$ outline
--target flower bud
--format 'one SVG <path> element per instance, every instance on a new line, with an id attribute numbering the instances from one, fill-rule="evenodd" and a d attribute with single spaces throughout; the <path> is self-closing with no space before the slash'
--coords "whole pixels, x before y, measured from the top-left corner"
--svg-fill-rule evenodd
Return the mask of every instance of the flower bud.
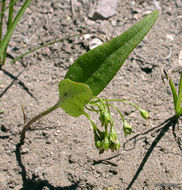
<path id="1" fill-rule="evenodd" d="M 149 119 L 149 114 L 146 110 L 142 109 L 139 110 L 141 115 L 144 119 Z"/>
<path id="2" fill-rule="evenodd" d="M 132 126 L 127 123 L 128 122 L 124 121 L 123 126 L 123 128 L 125 136 L 130 135 L 132 132 Z"/>
<path id="3" fill-rule="evenodd" d="M 117 142 L 118 136 L 114 128 L 113 126 L 109 135 L 110 136 L 110 140 L 114 143 L 116 143 Z"/>
<path id="4" fill-rule="evenodd" d="M 118 139 L 116 143 L 111 142 L 110 147 L 111 150 L 113 151 L 117 150 L 116 151 L 120 149 L 120 141 L 119 143 Z"/>
<path id="5" fill-rule="evenodd" d="M 95 145 L 97 149 L 101 149 L 103 146 L 103 142 L 102 142 L 98 140 L 98 141 L 95 142 Z"/>
<path id="6" fill-rule="evenodd" d="M 117 143 L 115 145 L 115 149 L 113 150 L 119 150 L 120 148 L 120 142 L 118 140 Z"/>
<path id="7" fill-rule="evenodd" d="M 107 136 L 104 138 L 103 145 L 104 150 L 108 150 L 110 145 L 108 137 Z"/>

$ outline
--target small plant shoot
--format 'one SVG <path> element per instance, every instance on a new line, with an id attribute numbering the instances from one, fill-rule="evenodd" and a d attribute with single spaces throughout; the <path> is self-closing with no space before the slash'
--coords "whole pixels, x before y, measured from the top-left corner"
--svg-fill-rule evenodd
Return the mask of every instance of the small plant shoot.
<path id="1" fill-rule="evenodd" d="M 12 36 L 20 20 L 24 14 L 27 8 L 31 2 L 31 0 L 25 0 L 22 4 L 18 12 L 15 11 L 14 8 L 18 0 L 12 0 L 8 1 L 4 0 L 0 0 L 0 67 L 1 67 L 5 64 L 7 55 L 7 48 L 11 39 Z M 67 39 L 73 38 L 74 37 L 84 35 L 82 34 L 76 34 L 72 36 L 67 36 L 63 38 L 57 40 L 53 40 L 45 44 L 42 44 L 21 54 L 15 58 L 14 58 L 9 62 L 12 64 L 29 54 L 30 54 L 38 50 L 48 46 L 52 45 L 56 43 L 62 42 Z M 4 25 L 6 18 L 6 13 L 8 10 L 8 20 L 6 23 L 7 28 L 6 26 L 5 35 L 4 32 Z M 14 13 L 16 12 L 16 16 Z"/>
<path id="2" fill-rule="evenodd" d="M 121 118 L 124 135 L 126 136 L 132 133 L 132 127 L 125 119 L 119 109 L 111 104 L 113 101 L 117 101 L 128 104 L 136 108 L 144 119 L 148 119 L 149 115 L 147 111 L 138 107 L 138 106 L 127 100 L 113 99 L 104 99 L 97 96 L 103 90 L 116 74 L 132 51 L 143 39 L 158 18 L 158 11 L 153 11 L 152 13 L 145 17 L 136 24 L 122 34 L 106 43 L 97 47 L 94 49 L 89 51 L 78 58 L 69 69 L 64 80 L 60 81 L 59 86 L 59 100 L 55 105 L 31 119 L 24 127 L 21 134 L 20 144 L 24 144 L 25 134 L 27 130 L 33 122 L 50 113 L 60 107 L 68 114 L 71 116 L 76 117 L 83 115 L 89 120 L 92 126 L 94 137 L 95 145 L 100 154 L 109 149 L 113 151 L 119 150 L 120 144 L 117 133 L 114 127 L 114 120 L 111 114 L 111 110 L 114 109 L 118 112 Z M 98 116 L 100 122 L 100 126 L 97 126 L 90 116 L 88 112 L 95 112 Z"/>
<path id="3" fill-rule="evenodd" d="M 173 99 L 175 112 L 176 120 L 177 118 L 177 121 L 180 116 L 181 114 L 182 116 L 182 109 L 181 105 L 182 99 L 182 71 L 181 73 L 179 86 L 178 93 L 177 92 L 175 88 L 175 86 L 172 81 L 171 76 L 164 70 L 163 69 L 165 76 L 169 82 L 170 87 L 173 95 Z"/>
<path id="4" fill-rule="evenodd" d="M 6 6 L 6 0 L 2 0 L 4 1 L 0 1 L 0 10 L 1 8 L 0 17 L 0 66 L 2 66 L 5 62 L 7 54 L 7 48 L 10 40 L 14 31 L 25 11 L 31 2 L 31 0 L 25 0 L 19 11 L 17 13 L 15 17 L 13 17 L 14 12 L 15 14 L 14 7 L 14 6 L 17 1 L 18 0 L 10 0 L 8 6 Z M 5 18 L 5 13 L 8 9 L 8 17 L 7 28 L 6 32 L 4 36 L 2 35 L 3 33 L 3 25 Z"/>

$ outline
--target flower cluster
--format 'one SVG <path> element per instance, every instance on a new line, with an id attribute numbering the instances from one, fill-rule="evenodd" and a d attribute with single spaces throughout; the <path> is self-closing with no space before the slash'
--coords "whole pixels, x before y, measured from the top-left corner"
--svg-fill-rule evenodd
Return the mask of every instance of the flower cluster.
<path id="1" fill-rule="evenodd" d="M 101 131 L 90 117 L 85 111 L 84 114 L 90 121 L 91 122 L 94 134 L 94 139 L 96 148 L 98 149 L 100 154 L 109 149 L 113 151 L 121 149 L 120 148 L 120 143 L 118 137 L 118 136 L 114 127 L 114 121 L 111 115 L 110 111 L 110 107 L 114 108 L 120 115 L 123 122 L 123 127 L 124 135 L 126 136 L 132 133 L 132 126 L 128 124 L 121 113 L 118 108 L 117 108 L 111 104 L 107 103 L 110 101 L 118 101 L 127 103 L 133 106 L 137 109 L 138 109 L 141 115 L 144 119 L 148 119 L 149 115 L 147 111 L 143 109 L 141 109 L 133 103 L 126 100 L 112 100 L 102 99 L 97 97 L 93 99 L 85 106 L 86 110 L 97 112 L 95 113 L 99 114 L 99 118 L 101 125 L 104 130 Z"/>

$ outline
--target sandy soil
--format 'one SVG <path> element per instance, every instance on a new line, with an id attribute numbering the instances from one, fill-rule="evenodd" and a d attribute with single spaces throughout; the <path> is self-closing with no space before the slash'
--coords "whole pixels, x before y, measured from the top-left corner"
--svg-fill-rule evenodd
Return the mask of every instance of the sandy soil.
<path id="1" fill-rule="evenodd" d="M 8 51 L 10 55 L 15 57 L 32 48 L 55 39 L 59 39 L 65 36 L 83 32 L 90 34 L 90 38 L 76 37 L 50 46 L 36 52 L 13 65 L 9 65 L 10 57 L 0 71 L 0 108 L 4 110 L 4 114 L 0 114 L 0 190 L 10 189 L 19 190 L 55 190 L 68 189 L 72 190 L 87 189 L 131 189 L 135 190 L 146 189 L 152 190 L 177 189 L 182 189 L 182 126 L 181 119 L 174 129 L 171 119 L 174 114 L 172 95 L 169 87 L 161 81 L 161 67 L 171 70 L 176 87 L 178 87 L 181 67 L 178 57 L 182 49 L 182 2 L 178 0 L 145 1 L 141 0 L 131 1 L 119 1 L 116 15 L 107 20 L 92 21 L 88 16 L 89 8 L 94 5 L 92 1 L 84 0 L 77 0 L 73 6 L 75 14 L 71 10 L 70 1 L 46 0 L 44 1 L 32 1 L 16 30 L 12 38 Z M 112 81 L 99 96 L 109 98 L 126 98 L 149 111 L 151 118 L 148 122 L 141 118 L 138 112 L 129 106 L 121 103 L 115 103 L 122 112 L 129 123 L 133 126 L 135 133 L 125 138 L 123 134 L 121 121 L 118 114 L 114 112 L 115 124 L 121 143 L 121 149 L 117 152 L 107 152 L 101 155 L 94 146 L 93 133 L 89 122 L 85 117 L 73 118 L 66 114 L 63 110 L 59 109 L 35 123 L 27 133 L 26 142 L 20 150 L 16 149 L 20 138 L 20 132 L 23 126 L 23 116 L 21 106 L 23 106 L 28 119 L 56 103 L 58 98 L 58 82 L 63 79 L 69 67 L 76 58 L 88 50 L 91 39 L 98 38 L 103 42 L 120 34 L 152 10 L 156 9 L 156 5 L 160 10 L 160 17 L 151 31 L 129 57 L 121 69 Z M 21 5 L 21 1 L 16 8 Z"/>

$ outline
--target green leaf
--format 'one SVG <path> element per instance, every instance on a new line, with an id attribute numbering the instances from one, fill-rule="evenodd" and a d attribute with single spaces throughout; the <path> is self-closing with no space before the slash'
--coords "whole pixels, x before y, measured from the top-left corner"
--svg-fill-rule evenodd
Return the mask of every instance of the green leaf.
<path id="1" fill-rule="evenodd" d="M 136 24 L 119 36 L 113 39 L 106 43 L 99 46 L 92 50 L 91 50 L 79 57 L 69 69 L 65 77 L 71 79 L 72 81 L 86 83 L 90 88 L 96 97 L 106 86 L 112 79 L 116 74 L 134 48 L 140 43 L 151 28 L 155 22 L 158 16 L 158 11 L 154 11 Z"/>
<path id="2" fill-rule="evenodd" d="M 175 110 L 176 108 L 178 98 L 175 87 L 171 79 L 169 77 L 169 82 L 173 96 L 173 99 Z"/>
<path id="3" fill-rule="evenodd" d="M 182 108 L 180 108 L 179 116 L 182 115 Z"/>
<path id="4" fill-rule="evenodd" d="M 93 97 L 93 94 L 91 90 L 86 84 L 74 82 L 68 79 L 66 79 L 59 82 L 59 98 L 58 105 L 66 112 L 70 115 L 74 117 L 77 117 L 83 114 L 84 114 L 84 105 L 88 103 L 90 99 L 94 98 Z"/>
<path id="5" fill-rule="evenodd" d="M 164 74 L 167 79 L 169 82 L 170 87 L 173 95 L 173 99 L 175 110 L 176 114 L 177 113 L 176 108 L 178 98 L 175 87 L 170 76 L 168 76 L 168 72 L 167 74 L 166 70 L 163 69 Z"/>
<path id="6" fill-rule="evenodd" d="M 178 118 L 180 115 L 181 107 L 182 93 L 182 71 L 181 73 L 180 81 L 179 85 L 178 96 L 176 104 L 176 109 L 175 107 L 177 116 Z"/>

